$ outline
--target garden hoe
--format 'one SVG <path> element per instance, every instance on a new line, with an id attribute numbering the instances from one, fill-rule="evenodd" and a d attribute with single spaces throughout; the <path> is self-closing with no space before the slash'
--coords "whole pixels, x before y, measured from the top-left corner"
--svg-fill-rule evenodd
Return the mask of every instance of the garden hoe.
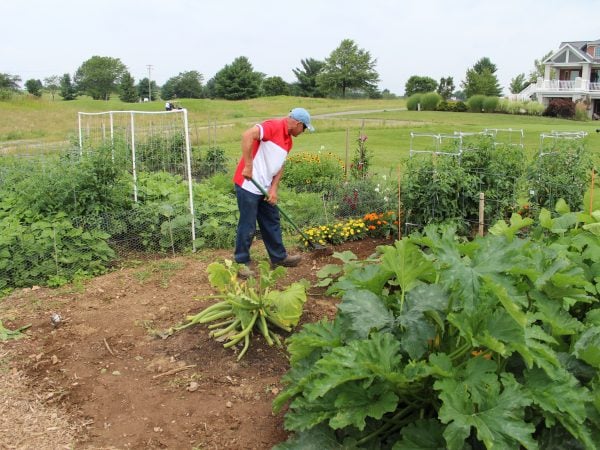
<path id="1" fill-rule="evenodd" d="M 327 256 L 332 254 L 333 252 L 331 249 L 320 244 L 314 242 L 301 230 L 281 207 L 276 204 L 274 205 L 278 210 L 293 227 L 306 241 L 311 250 L 311 251 L 315 251 L 320 255 Z M 265 197 L 268 198 L 268 194 L 265 190 L 254 178 L 250 178 L 250 180 Z"/>

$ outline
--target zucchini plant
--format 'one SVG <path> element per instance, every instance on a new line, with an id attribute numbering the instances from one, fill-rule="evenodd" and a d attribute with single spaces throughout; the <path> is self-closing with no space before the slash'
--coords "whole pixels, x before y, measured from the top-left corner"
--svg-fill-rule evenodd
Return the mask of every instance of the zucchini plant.
<path id="1" fill-rule="evenodd" d="M 514 214 L 509 222 L 500 221 L 486 236 L 470 241 L 458 238 L 454 227 L 427 226 L 422 234 L 409 235 L 391 246 L 379 247 L 377 260 L 362 264 L 348 258 L 343 273 L 335 281 L 328 280 L 329 290 L 343 296 L 335 320 L 309 324 L 287 340 L 291 368 L 282 380 L 284 388 L 272 404 L 276 413 L 288 404 L 284 427 L 295 434 L 275 449 L 288 450 L 311 448 L 344 449 L 517 449 L 597 449 L 600 436 L 600 211 L 580 213 L 573 212 L 561 201 L 553 218 L 548 210 L 542 210 L 538 222 Z M 332 278 L 332 269 L 322 275 Z"/>
<path id="2" fill-rule="evenodd" d="M 178 331 L 197 324 L 209 324 L 210 336 L 224 342 L 224 348 L 233 348 L 238 344 L 244 343 L 237 359 L 240 360 L 248 350 L 252 333 L 257 329 L 270 346 L 275 345 L 281 347 L 282 343 L 278 335 L 272 328 L 276 327 L 289 333 L 298 323 L 303 311 L 303 306 L 306 301 L 307 282 L 295 282 L 283 290 L 274 289 L 275 283 L 286 273 L 286 269 L 280 266 L 271 271 L 269 262 L 263 261 L 258 264 L 259 277 L 240 281 L 237 275 L 239 266 L 228 259 L 224 264 L 215 262 L 210 264 L 207 269 L 210 283 L 220 293 L 210 297 L 221 300 L 195 315 L 188 316 L 185 323 L 174 327 L 172 331 Z"/>

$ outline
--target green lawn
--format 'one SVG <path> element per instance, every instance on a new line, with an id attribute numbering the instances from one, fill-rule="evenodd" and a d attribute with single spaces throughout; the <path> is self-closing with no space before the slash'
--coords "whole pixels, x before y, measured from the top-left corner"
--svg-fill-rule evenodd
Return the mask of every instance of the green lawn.
<path id="1" fill-rule="evenodd" d="M 361 131 L 368 136 L 367 147 L 373 158 L 374 171 L 384 172 L 395 169 L 407 158 L 411 144 L 411 132 L 437 134 L 467 133 L 480 132 L 487 128 L 523 130 L 525 154 L 532 157 L 540 148 L 540 134 L 555 131 L 587 131 L 586 144 L 595 153 L 600 145 L 600 134 L 595 132 L 600 123 L 591 121 L 585 122 L 541 117 L 508 115 L 397 110 L 405 107 L 404 99 L 386 100 L 356 100 L 297 98 L 281 96 L 234 102 L 230 101 L 202 99 L 182 99 L 178 103 L 188 110 L 192 144 L 204 148 L 216 138 L 217 145 L 223 147 L 232 164 L 239 158 L 239 138 L 244 129 L 266 118 L 282 116 L 295 106 L 304 106 L 315 116 L 336 112 L 367 111 L 377 110 L 382 112 L 341 115 L 313 119 L 316 133 L 306 133 L 296 139 L 294 152 L 332 152 L 343 160 L 351 160 L 356 146 L 356 139 Z M 44 97 L 39 99 L 23 96 L 14 100 L 0 103 L 0 148 L 23 140 L 50 142 L 63 141 L 77 134 L 77 111 L 92 112 L 119 110 L 163 111 L 164 101 L 146 103 L 128 104 L 115 99 L 108 101 L 95 101 L 85 97 L 69 102 Z M 422 141 L 414 141 L 415 148 L 422 146 Z M 510 135 L 518 142 L 517 133 Z M 504 132 L 503 139 L 507 139 L 508 134 Z"/>

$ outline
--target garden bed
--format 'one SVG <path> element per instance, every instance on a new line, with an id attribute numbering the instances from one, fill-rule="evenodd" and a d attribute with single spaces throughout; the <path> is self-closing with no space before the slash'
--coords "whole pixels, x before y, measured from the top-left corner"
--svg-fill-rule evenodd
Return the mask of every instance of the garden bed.
<path id="1" fill-rule="evenodd" d="M 196 326 L 162 339 L 155 334 L 182 321 L 186 315 L 198 312 L 205 304 L 196 299 L 213 293 L 204 270 L 209 263 L 231 257 L 229 251 L 223 250 L 134 265 L 85 282 L 56 289 L 36 288 L 16 291 L 2 302 L 4 325 L 12 329 L 28 324 L 27 339 L 0 343 L 0 369 L 18 380 L 8 388 L 6 394 L 22 401 L 11 408 L 6 400 L 0 425 L 0 448 L 33 448 L 42 438 L 54 448 L 69 448 L 69 437 L 75 435 L 74 446 L 78 448 L 144 448 L 268 449 L 287 438 L 283 426 L 283 414 L 272 415 L 271 402 L 280 390 L 280 378 L 289 368 L 286 351 L 268 346 L 256 334 L 246 356 L 238 363 L 234 352 L 209 337 L 205 326 Z M 311 287 L 300 324 L 335 316 L 337 299 L 324 296 L 322 290 Z M 315 283 L 317 271 L 326 264 L 339 261 L 307 252 L 300 266 L 289 271 L 281 283 L 285 285 L 303 278 Z M 371 255 L 376 246 L 390 241 L 365 239 L 334 246 L 335 251 L 350 250 L 360 257 Z M 21 420 L 25 410 L 38 413 L 35 422 Z M 49 319 L 54 311 L 61 315 L 62 322 L 54 327 Z M 262 245 L 258 243 L 255 250 L 262 251 Z M 48 418 L 56 419 L 49 425 Z"/>

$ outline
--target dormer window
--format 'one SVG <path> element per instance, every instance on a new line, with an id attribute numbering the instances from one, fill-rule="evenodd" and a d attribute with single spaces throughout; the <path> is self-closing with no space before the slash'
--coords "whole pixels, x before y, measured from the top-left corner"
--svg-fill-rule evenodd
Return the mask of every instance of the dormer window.
<path id="1" fill-rule="evenodd" d="M 593 52 L 595 60 L 596 59 L 600 59 L 600 46 L 594 48 L 594 52 Z"/>

